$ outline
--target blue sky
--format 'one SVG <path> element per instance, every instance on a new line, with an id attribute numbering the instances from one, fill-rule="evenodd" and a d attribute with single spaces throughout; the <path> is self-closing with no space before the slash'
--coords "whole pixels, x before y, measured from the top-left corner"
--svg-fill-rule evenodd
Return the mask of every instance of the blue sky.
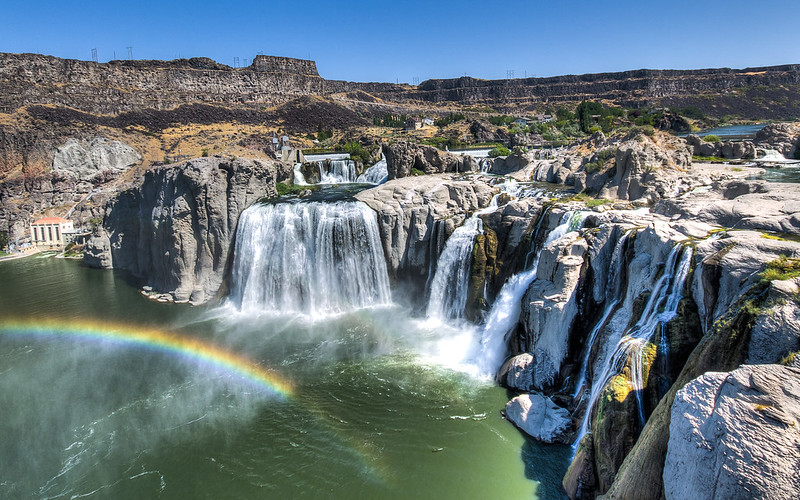
<path id="1" fill-rule="evenodd" d="M 0 0 L 0 52 L 35 52 L 90 61 L 92 47 L 97 49 L 100 62 L 126 58 L 129 45 L 135 59 L 164 59 L 205 56 L 228 65 L 252 59 L 257 53 L 314 59 L 323 78 L 357 81 L 413 82 L 433 78 L 451 78 L 466 75 L 489 79 L 504 78 L 512 71 L 515 77 L 607 72 L 641 68 L 682 69 L 717 67 L 743 68 L 800 62 L 800 6 L 796 0 L 732 1 L 710 0 L 655 2 L 626 0 L 593 2 L 573 0 L 486 2 L 465 1 L 347 2 L 258 2 L 254 0 L 223 2 L 185 1 L 24 1 Z"/>

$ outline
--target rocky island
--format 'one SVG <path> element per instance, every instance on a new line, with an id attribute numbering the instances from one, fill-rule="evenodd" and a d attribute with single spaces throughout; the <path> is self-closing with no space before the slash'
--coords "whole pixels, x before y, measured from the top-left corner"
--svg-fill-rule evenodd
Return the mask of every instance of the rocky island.
<path id="1" fill-rule="evenodd" d="M 234 297 L 240 307 L 305 307 L 323 283 L 326 306 L 331 295 L 343 296 L 326 314 L 396 303 L 414 317 L 432 318 L 476 333 L 468 363 L 514 395 L 503 410 L 506 419 L 540 443 L 571 446 L 572 460 L 563 474 L 562 491 L 571 498 L 790 498 L 800 485 L 800 222 L 799 184 L 762 179 L 772 153 L 788 161 L 800 157 L 800 124 L 772 123 L 744 141 L 688 134 L 735 109 L 742 120 L 800 119 L 800 65 L 740 70 L 652 71 L 495 81 L 466 78 L 426 81 L 416 86 L 329 81 L 320 77 L 313 62 L 258 55 L 250 67 L 234 69 L 206 59 L 93 63 L 26 54 L 1 54 L 0 71 L 0 229 L 21 246 L 35 217 L 69 215 L 92 232 L 82 249 L 86 265 L 127 272 L 148 296 L 162 301 L 218 304 Z M 315 267 L 316 277 L 295 276 L 289 267 L 280 267 L 281 284 L 264 279 L 279 261 L 256 253 L 266 245 L 275 256 L 310 255 L 307 266 L 328 262 L 336 272 Z M 359 189 L 328 201 L 319 185 L 326 174 L 340 185 L 361 184 Z M 452 152 L 466 143 L 488 143 L 491 155 Z M 300 159 L 304 155 L 336 150 L 349 158 Z M 245 212 L 255 206 L 266 208 L 243 229 Z M 751 103 L 756 92 L 775 98 L 760 107 Z M 493 108 L 492 113 L 469 111 L 476 103 Z M 302 292 L 288 298 L 285 284 Z M 433 123 L 417 128 L 414 116 Z M 542 116 L 517 123 L 512 117 Z M 286 148 L 273 147 L 284 135 Z"/>

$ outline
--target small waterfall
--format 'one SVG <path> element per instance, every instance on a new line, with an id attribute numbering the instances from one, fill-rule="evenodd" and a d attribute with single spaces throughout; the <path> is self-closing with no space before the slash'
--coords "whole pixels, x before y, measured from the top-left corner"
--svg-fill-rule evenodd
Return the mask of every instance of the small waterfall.
<path id="1" fill-rule="evenodd" d="M 303 313 L 315 317 L 367 307 L 388 304 L 391 300 L 389 281 L 375 213 L 362 202 L 340 201 L 333 203 L 311 202 L 282 203 L 266 205 L 255 205 L 242 212 L 237 230 L 235 253 L 233 260 L 230 301 L 240 309 L 258 312 Z"/>
<path id="2" fill-rule="evenodd" d="M 623 289 L 621 277 L 622 273 L 620 272 L 624 263 L 622 259 L 623 250 L 630 234 L 634 233 L 636 229 L 624 232 L 615 245 L 609 265 L 609 276 L 606 284 L 605 295 L 607 303 L 602 315 L 589 334 L 588 338 L 581 361 L 581 368 L 573 394 L 573 398 L 577 397 L 586 384 L 586 378 L 589 361 L 590 356 L 597 336 L 617 307 L 622 298 L 620 295 Z"/>
<path id="3" fill-rule="evenodd" d="M 589 430 L 592 409 L 603 389 L 614 375 L 619 374 L 627 362 L 630 362 L 631 379 L 631 389 L 637 399 L 637 411 L 640 423 L 644 425 L 644 417 L 641 393 L 644 387 L 642 360 L 644 347 L 652 340 L 658 326 L 666 324 L 677 316 L 677 308 L 682 297 L 682 292 L 685 281 L 688 276 L 693 252 L 691 248 L 676 244 L 669 254 L 664 273 L 656 283 L 639 320 L 619 341 L 615 350 L 608 361 L 604 363 L 601 375 L 593 380 L 591 393 L 581 427 L 573 446 L 576 449 L 580 441 Z"/>
<path id="4" fill-rule="evenodd" d="M 294 166 L 294 174 L 293 181 L 294 185 L 310 185 L 306 181 L 301 169 L 302 169 L 303 163 L 296 163 Z"/>
<path id="5" fill-rule="evenodd" d="M 336 160 L 321 160 L 317 162 L 321 173 L 321 184 L 329 184 L 352 183 L 356 182 L 357 178 L 356 174 L 355 163 L 351 160 Z"/>
<path id="6" fill-rule="evenodd" d="M 385 183 L 388 179 L 388 169 L 385 157 L 382 157 L 382 159 L 370 167 L 356 179 L 358 183 L 366 183 L 378 185 Z"/>
<path id="7" fill-rule="evenodd" d="M 462 319 L 468 295 L 469 275 L 472 264 L 472 256 L 475 237 L 483 233 L 483 227 L 482 220 L 475 214 L 458 227 L 448 239 L 438 261 L 437 269 L 430 287 L 430 296 L 426 314 L 430 317 L 445 319 Z"/>
<path id="8" fill-rule="evenodd" d="M 481 333 L 480 348 L 477 361 L 478 367 L 481 373 L 493 375 L 498 369 L 506 356 L 507 350 L 506 342 L 508 335 L 517 325 L 521 311 L 521 301 L 528 288 L 536 278 L 538 264 L 541 251 L 557 239 L 571 231 L 580 230 L 587 212 L 566 212 L 561 220 L 559 225 L 550 232 L 546 240 L 533 259 L 530 267 L 524 271 L 511 277 L 503 286 L 489 313 L 488 318 Z"/>
<path id="9" fill-rule="evenodd" d="M 463 319 L 468 295 L 469 275 L 472 265 L 472 255 L 475 239 L 478 235 L 483 234 L 483 224 L 480 216 L 494 212 L 499 208 L 498 203 L 499 197 L 503 194 L 508 194 L 513 200 L 520 194 L 521 188 L 515 179 L 508 179 L 497 186 L 501 192 L 492 197 L 487 207 L 476 212 L 459 227 L 453 233 L 448 239 L 437 261 L 435 274 L 429 285 L 429 300 L 426 314 L 429 318 L 450 319 Z"/>

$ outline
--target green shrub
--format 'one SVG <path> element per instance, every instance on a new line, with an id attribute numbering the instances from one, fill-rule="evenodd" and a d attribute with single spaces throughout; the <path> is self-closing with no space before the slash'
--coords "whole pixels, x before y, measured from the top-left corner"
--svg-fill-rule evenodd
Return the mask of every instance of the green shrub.
<path id="1" fill-rule="evenodd" d="M 721 141 L 720 137 L 716 135 L 710 134 L 703 137 L 703 138 L 705 142 L 713 143 L 717 143 Z"/>
<path id="2" fill-rule="evenodd" d="M 410 171 L 410 175 L 413 176 L 422 176 L 426 175 L 424 171 L 416 168 L 412 167 Z"/>
<path id="3" fill-rule="evenodd" d="M 644 126 L 643 126 L 642 130 L 644 134 L 651 137 L 655 135 L 655 130 L 653 126 L 651 125 L 646 125 Z"/>
<path id="4" fill-rule="evenodd" d="M 499 146 L 489 151 L 489 156 L 490 158 L 494 158 L 502 156 L 507 156 L 511 154 L 511 151 L 507 148 L 503 146 Z"/>
<path id="5" fill-rule="evenodd" d="M 610 147 L 597 151 L 596 156 L 604 162 L 610 159 L 615 158 L 618 151 L 618 147 Z"/>
<path id="6" fill-rule="evenodd" d="M 466 119 L 465 115 L 460 113 L 450 113 L 448 116 L 440 118 L 434 120 L 434 125 L 438 127 L 443 127 L 456 122 L 461 121 Z"/>
<path id="7" fill-rule="evenodd" d="M 349 153 L 352 159 L 360 159 L 363 165 L 365 165 L 369 163 L 371 156 L 370 151 L 363 147 L 361 143 L 356 141 L 351 141 L 344 144 L 343 148 L 342 148 L 344 152 Z"/>
<path id="8" fill-rule="evenodd" d="M 490 123 L 496 126 L 502 126 L 507 125 L 513 122 L 514 118 L 510 116 L 506 115 L 498 115 L 496 116 L 491 116 L 487 119 Z"/>
<path id="9" fill-rule="evenodd" d="M 203 148 L 201 152 L 201 156 L 204 157 L 208 157 L 209 155 L 209 150 L 207 148 Z"/>
<path id="10" fill-rule="evenodd" d="M 591 127 L 590 127 L 588 131 L 589 134 L 594 134 L 594 133 L 602 131 L 604 129 L 600 126 L 596 125 Z"/>
<path id="11" fill-rule="evenodd" d="M 587 174 L 591 174 L 601 169 L 604 165 L 604 163 L 600 161 L 597 161 L 593 162 L 589 162 L 584 165 L 585 170 Z"/>
<path id="12" fill-rule="evenodd" d="M 769 282 L 776 280 L 785 280 L 800 277 L 800 259 L 794 258 L 789 258 L 782 254 L 778 259 L 768 262 L 765 269 L 760 275 L 762 283 Z"/>

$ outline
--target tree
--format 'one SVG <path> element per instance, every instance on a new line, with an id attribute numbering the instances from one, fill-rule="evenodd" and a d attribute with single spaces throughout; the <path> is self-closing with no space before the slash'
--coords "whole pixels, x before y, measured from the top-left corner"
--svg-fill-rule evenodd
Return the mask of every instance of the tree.
<path id="1" fill-rule="evenodd" d="M 8 233 L 5 231 L 0 231 L 0 250 L 4 249 L 8 244 L 9 240 Z"/>
<path id="2" fill-rule="evenodd" d="M 590 128 L 594 125 L 593 116 L 596 115 L 604 116 L 604 109 L 601 103 L 590 101 L 583 101 L 578 106 L 576 112 L 581 130 L 585 133 L 589 133 Z"/>

